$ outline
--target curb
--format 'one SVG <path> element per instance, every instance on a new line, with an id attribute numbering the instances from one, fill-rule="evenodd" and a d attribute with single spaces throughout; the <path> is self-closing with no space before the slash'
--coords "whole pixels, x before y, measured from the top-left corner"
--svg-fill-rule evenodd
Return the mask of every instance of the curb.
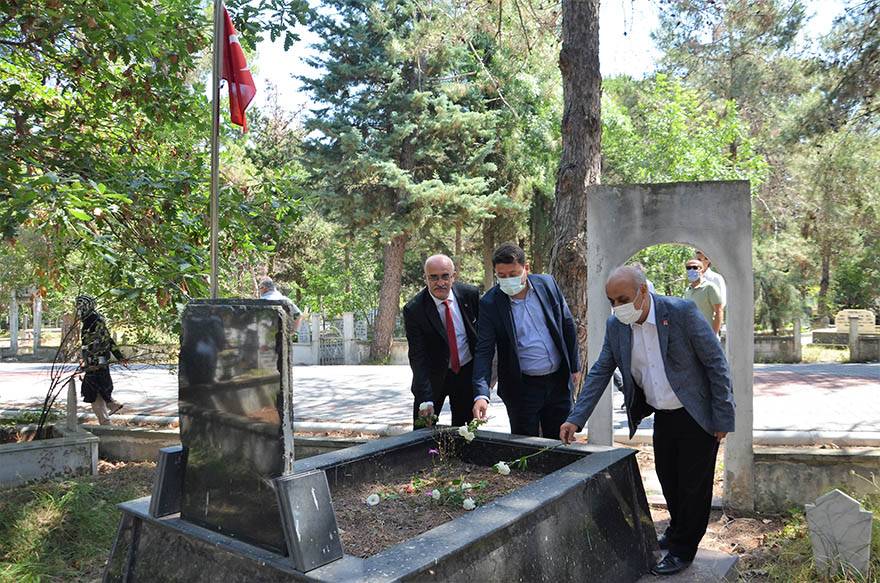
<path id="1" fill-rule="evenodd" d="M 753 434 L 753 444 L 765 446 L 785 446 L 830 445 L 857 447 L 880 447 L 880 432 L 871 431 L 857 432 L 811 430 L 805 431 L 777 430 L 755 430 Z M 309 432 L 347 431 L 386 436 L 401 435 L 412 430 L 410 423 L 357 423 L 314 421 L 298 421 L 294 420 L 294 430 Z M 164 424 L 177 423 L 178 415 L 117 414 L 111 418 L 132 422 Z M 637 431 L 631 440 L 627 430 L 615 432 L 613 438 L 615 443 L 630 445 L 652 444 L 652 431 L 643 429 Z M 13 418 L 23 413 L 39 413 L 38 409 L 1 409 L 0 418 Z M 96 419 L 93 413 L 78 413 L 78 419 L 82 421 Z M 586 437 L 588 432 L 578 434 Z"/>
<path id="2" fill-rule="evenodd" d="M 831 445 L 855 447 L 875 447 L 880 446 L 880 432 L 869 431 L 859 432 L 830 431 L 755 430 L 753 434 L 753 444 L 765 446 L 784 446 Z M 631 440 L 628 431 L 616 432 L 614 436 L 614 442 L 629 445 L 652 444 L 652 430 L 638 430 Z"/>
<path id="3" fill-rule="evenodd" d="M 307 432 L 353 432 L 383 436 L 392 436 L 408 433 L 413 430 L 410 424 L 355 423 L 308 421 L 294 421 L 293 426 L 294 431 Z M 138 414 L 115 414 L 110 419 L 126 421 L 132 423 L 153 423 L 163 425 L 169 425 L 173 423 L 178 423 L 178 416 L 174 415 L 161 416 Z M 35 409 L 5 409 L 0 411 L 0 418 L 14 418 L 23 413 L 40 413 Z M 96 421 L 96 416 L 91 413 L 85 413 L 79 412 L 76 417 L 80 423 Z"/>

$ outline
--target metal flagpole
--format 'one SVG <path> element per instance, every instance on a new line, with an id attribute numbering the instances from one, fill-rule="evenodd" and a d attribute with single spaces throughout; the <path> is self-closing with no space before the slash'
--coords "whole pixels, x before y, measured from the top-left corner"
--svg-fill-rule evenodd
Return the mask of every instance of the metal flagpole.
<path id="1" fill-rule="evenodd" d="M 211 298 L 216 299 L 219 293 L 218 270 L 218 240 L 219 222 L 218 213 L 219 201 L 218 197 L 219 185 L 220 95 L 220 83 L 222 48 L 224 26 L 223 19 L 222 0 L 214 0 L 214 32 L 212 82 L 212 112 L 211 159 L 210 221 L 211 269 Z"/>

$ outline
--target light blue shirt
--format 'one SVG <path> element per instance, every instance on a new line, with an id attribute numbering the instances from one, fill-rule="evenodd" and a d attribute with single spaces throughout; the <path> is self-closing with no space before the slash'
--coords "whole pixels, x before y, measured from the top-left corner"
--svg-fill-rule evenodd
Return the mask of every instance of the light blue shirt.
<path id="1" fill-rule="evenodd" d="M 521 300 L 511 299 L 511 306 L 516 336 L 517 349 L 521 372 L 531 376 L 538 376 L 550 374 L 558 370 L 561 363 L 561 356 L 551 336 L 539 299 L 533 289 L 529 287 L 525 298 Z"/>

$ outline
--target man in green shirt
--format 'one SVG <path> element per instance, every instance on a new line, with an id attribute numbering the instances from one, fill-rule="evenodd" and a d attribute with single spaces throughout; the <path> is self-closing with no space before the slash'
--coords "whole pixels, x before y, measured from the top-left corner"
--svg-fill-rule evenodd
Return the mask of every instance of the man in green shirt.
<path id="1" fill-rule="evenodd" d="M 707 281 L 703 276 L 704 267 L 699 259 L 694 258 L 687 261 L 685 266 L 689 284 L 684 293 L 684 298 L 693 301 L 711 326 L 715 333 L 719 334 L 723 321 L 723 306 L 720 292 L 715 286 Z"/>

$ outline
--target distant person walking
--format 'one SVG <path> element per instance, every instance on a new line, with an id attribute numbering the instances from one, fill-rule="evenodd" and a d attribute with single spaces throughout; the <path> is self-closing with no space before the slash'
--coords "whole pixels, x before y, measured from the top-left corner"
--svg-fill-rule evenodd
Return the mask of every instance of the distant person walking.
<path id="1" fill-rule="evenodd" d="M 301 310 L 287 297 L 279 291 L 272 279 L 268 277 L 263 277 L 258 284 L 259 299 L 270 300 L 284 300 L 291 303 L 292 309 L 292 315 L 294 319 L 293 326 L 295 331 L 299 330 L 302 314 Z"/>
<path id="2" fill-rule="evenodd" d="M 124 365 L 128 363 L 110 335 L 103 317 L 97 311 L 95 297 L 80 294 L 75 300 L 77 315 L 81 323 L 81 340 L 82 344 L 80 366 L 84 374 L 82 378 L 81 393 L 85 402 L 90 403 L 100 425 L 110 425 L 109 416 L 119 411 L 124 405 L 112 398 L 113 384 L 109 369 L 111 355 Z"/>
<path id="3" fill-rule="evenodd" d="M 720 294 L 722 307 L 726 307 L 727 301 L 726 281 L 722 275 L 714 271 L 711 267 L 712 263 L 710 259 L 706 256 L 704 252 L 696 249 L 695 256 L 701 263 L 703 267 L 703 271 L 702 275 L 706 280 L 717 288 Z"/>
<path id="4" fill-rule="evenodd" d="M 689 285 L 685 290 L 683 297 L 688 300 L 693 301 L 712 328 L 717 336 L 720 332 L 723 322 L 723 303 L 721 295 L 717 287 L 706 279 L 703 274 L 703 265 L 699 259 L 691 259 L 686 262 L 685 267 Z"/>

